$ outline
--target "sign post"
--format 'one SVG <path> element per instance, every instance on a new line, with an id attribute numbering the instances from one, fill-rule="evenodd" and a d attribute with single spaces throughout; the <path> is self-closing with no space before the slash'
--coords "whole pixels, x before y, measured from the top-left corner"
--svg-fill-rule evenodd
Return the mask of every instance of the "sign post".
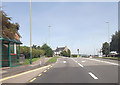
<path id="1" fill-rule="evenodd" d="M 78 53 L 78 56 L 76 57 L 79 57 L 79 49 L 77 49 Z"/>

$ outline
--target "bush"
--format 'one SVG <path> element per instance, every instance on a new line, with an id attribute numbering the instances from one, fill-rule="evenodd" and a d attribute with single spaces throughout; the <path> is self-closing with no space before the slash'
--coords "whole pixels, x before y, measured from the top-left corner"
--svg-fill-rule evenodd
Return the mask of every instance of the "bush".
<path id="1" fill-rule="evenodd" d="M 72 55 L 72 57 L 77 57 L 77 55 Z"/>
<path id="2" fill-rule="evenodd" d="M 20 53 L 25 55 L 25 58 L 29 59 L 30 57 L 30 47 L 25 46 L 21 46 L 20 49 Z M 32 56 L 33 58 L 37 58 L 41 56 L 39 55 L 44 55 L 45 53 L 45 51 L 40 49 L 32 49 Z"/>

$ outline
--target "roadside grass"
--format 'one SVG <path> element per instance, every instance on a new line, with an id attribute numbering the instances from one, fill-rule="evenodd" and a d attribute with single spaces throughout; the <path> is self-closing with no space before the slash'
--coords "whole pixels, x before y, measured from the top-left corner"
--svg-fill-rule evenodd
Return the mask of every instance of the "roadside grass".
<path id="1" fill-rule="evenodd" d="M 30 59 L 26 59 L 25 58 L 24 63 L 20 63 L 20 65 L 23 65 L 30 64 Z M 33 57 L 32 62 L 34 62 L 40 59 L 41 58 L 34 58 Z"/>
<path id="2" fill-rule="evenodd" d="M 120 60 L 120 57 L 101 57 L 104 59 L 111 59 Z"/>
<path id="3" fill-rule="evenodd" d="M 96 57 L 94 58 L 98 58 L 109 59 L 120 60 L 120 57 Z"/>
<path id="4" fill-rule="evenodd" d="M 54 57 L 53 57 L 46 62 L 50 63 L 53 63 L 57 61 L 58 60 L 56 59 L 60 57 L 56 56 Z"/>

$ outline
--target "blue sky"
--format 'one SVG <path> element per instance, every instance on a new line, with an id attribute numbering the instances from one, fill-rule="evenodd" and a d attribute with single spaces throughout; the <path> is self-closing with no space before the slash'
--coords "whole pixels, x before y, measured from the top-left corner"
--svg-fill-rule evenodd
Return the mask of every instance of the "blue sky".
<path id="1" fill-rule="evenodd" d="M 108 27 L 106 23 L 104 22 L 109 21 L 110 23 L 110 35 L 114 34 L 114 32 L 118 30 L 118 7 L 117 2 L 78 2 L 80 3 L 74 2 L 32 2 L 32 44 L 40 45 L 41 46 L 42 44 L 47 42 L 54 49 L 58 46 L 68 46 L 72 53 L 77 53 L 76 49 L 80 48 L 80 53 L 85 54 L 92 54 L 97 53 L 96 49 L 100 49 L 102 45 L 103 42 L 108 41 Z M 22 37 L 21 40 L 23 43 L 23 45 L 25 45 L 29 46 L 30 40 L 29 36 L 30 34 L 30 22 L 29 15 L 30 17 L 29 10 L 29 3 L 27 2 L 4 2 L 3 4 L 2 2 L 3 10 L 11 17 L 12 17 L 13 22 L 18 22 L 20 25 L 20 29 L 19 31 Z M 49 34 L 48 26 L 50 25 L 52 26 L 50 30 L 50 37 Z"/>

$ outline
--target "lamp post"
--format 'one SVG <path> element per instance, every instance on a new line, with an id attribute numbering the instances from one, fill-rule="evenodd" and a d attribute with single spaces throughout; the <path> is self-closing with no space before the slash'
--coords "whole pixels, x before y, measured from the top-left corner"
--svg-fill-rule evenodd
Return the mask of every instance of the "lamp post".
<path id="1" fill-rule="evenodd" d="M 110 33 L 109 29 L 110 31 L 109 26 L 109 22 L 105 22 L 108 24 L 108 38 L 109 50 L 109 54 L 110 52 Z"/>
<path id="2" fill-rule="evenodd" d="M 32 37 L 31 34 L 32 36 L 31 27 L 31 0 L 30 1 L 30 64 L 32 64 Z"/>
<path id="3" fill-rule="evenodd" d="M 49 25 L 48 28 L 48 36 L 49 40 L 48 38 L 49 42 L 48 40 L 50 46 L 50 28 L 53 27 Z"/>

